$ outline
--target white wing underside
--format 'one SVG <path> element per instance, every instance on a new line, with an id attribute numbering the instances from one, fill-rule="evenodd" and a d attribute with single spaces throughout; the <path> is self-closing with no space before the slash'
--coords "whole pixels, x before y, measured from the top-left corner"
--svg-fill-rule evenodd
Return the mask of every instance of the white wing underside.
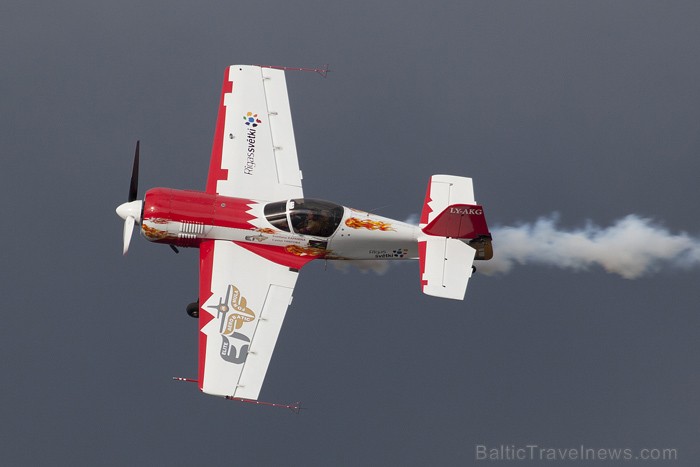
<path id="1" fill-rule="evenodd" d="M 200 309 L 199 384 L 202 391 L 215 395 L 257 400 L 279 334 L 298 274 L 286 267 L 268 260 L 231 241 L 204 241 L 200 246 Z M 245 65 L 233 65 L 225 73 L 207 183 L 207 192 L 248 200 L 273 201 L 303 197 L 302 187 L 284 71 Z"/>
<path id="2" fill-rule="evenodd" d="M 267 260 L 232 242 L 226 241 L 215 241 L 208 259 L 206 249 L 202 250 L 202 268 L 211 265 L 211 297 L 200 307 L 200 323 L 206 323 L 200 330 L 206 337 L 204 346 L 199 350 L 206 352 L 199 364 L 204 366 L 201 376 L 200 387 L 203 392 L 213 395 L 257 399 L 289 304 L 298 274 L 285 267 Z"/>
<path id="3" fill-rule="evenodd" d="M 233 65 L 228 70 L 228 78 L 232 85 L 232 92 L 224 94 L 225 118 L 223 133 L 217 136 L 222 138 L 221 169 L 228 171 L 225 177 L 217 179 L 216 190 L 221 195 L 265 201 L 272 201 L 303 197 L 302 187 L 284 71 L 253 66 Z"/>

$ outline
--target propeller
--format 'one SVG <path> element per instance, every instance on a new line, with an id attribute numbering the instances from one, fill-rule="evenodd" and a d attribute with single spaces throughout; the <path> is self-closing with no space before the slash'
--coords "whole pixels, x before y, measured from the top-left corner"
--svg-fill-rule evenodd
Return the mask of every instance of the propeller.
<path id="1" fill-rule="evenodd" d="M 123 255 L 127 253 L 135 224 L 140 223 L 143 203 L 141 200 L 137 200 L 139 161 L 139 154 L 140 142 L 137 140 L 133 165 L 130 185 L 127 202 L 120 205 L 116 210 L 117 214 L 125 221 L 123 235 Z"/>
<path id="2" fill-rule="evenodd" d="M 128 202 L 136 201 L 138 186 L 139 159 L 140 141 L 137 140 L 134 159 L 128 197 Z"/>

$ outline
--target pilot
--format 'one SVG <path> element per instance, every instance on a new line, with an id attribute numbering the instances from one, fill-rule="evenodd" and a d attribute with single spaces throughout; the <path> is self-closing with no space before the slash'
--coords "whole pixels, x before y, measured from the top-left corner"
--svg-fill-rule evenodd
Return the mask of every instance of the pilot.
<path id="1" fill-rule="evenodd" d="M 317 235 L 322 228 L 322 222 L 318 218 L 317 214 L 310 213 L 307 217 L 305 223 L 300 227 L 299 232 L 303 234 L 312 235 Z"/>

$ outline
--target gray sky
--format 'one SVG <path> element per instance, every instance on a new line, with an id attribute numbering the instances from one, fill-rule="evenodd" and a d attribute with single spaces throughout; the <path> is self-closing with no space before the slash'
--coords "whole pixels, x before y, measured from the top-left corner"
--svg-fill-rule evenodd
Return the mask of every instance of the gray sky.
<path id="1" fill-rule="evenodd" d="M 466 2 L 239 2 L 231 1 L 171 2 L 4 2 L 0 7 L 0 142 L 4 207 L 2 276 L 5 317 L 1 330 L 0 457 L 6 465 L 406 465 L 473 465 L 476 445 L 527 445 L 561 448 L 677 448 L 680 465 L 697 465 L 700 459 L 698 270 L 665 269 L 633 281 L 594 268 L 585 273 L 540 266 L 518 266 L 506 275 L 473 277 L 464 303 L 422 296 L 416 263 L 399 264 L 382 277 L 312 264 L 302 272 L 260 398 L 281 403 L 301 400 L 309 409 L 297 417 L 283 410 L 247 406 L 201 395 L 195 385 L 172 383 L 171 376 L 196 377 L 197 325 L 183 310 L 197 295 L 198 258 L 196 249 L 179 254 L 134 237 L 128 257 L 121 257 L 122 223 L 113 209 L 126 199 L 135 139 L 141 139 L 141 192 L 153 186 L 204 189 L 223 71 L 228 64 L 331 65 L 329 79 L 298 72 L 287 77 L 305 194 L 401 219 L 420 211 L 427 182 L 432 173 L 471 176 L 491 226 L 513 225 L 558 213 L 561 228 L 581 228 L 589 221 L 604 227 L 629 214 L 650 218 L 673 232 L 698 236 L 700 78 L 698 2 L 597 1 Z"/>

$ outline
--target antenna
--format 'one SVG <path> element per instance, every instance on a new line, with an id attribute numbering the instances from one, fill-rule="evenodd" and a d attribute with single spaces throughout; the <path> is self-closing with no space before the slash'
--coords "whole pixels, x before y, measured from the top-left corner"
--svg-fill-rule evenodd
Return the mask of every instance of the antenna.
<path id="1" fill-rule="evenodd" d="M 268 402 L 249 399 L 241 398 L 230 396 L 225 396 L 225 399 L 235 401 L 254 404 L 257 405 L 264 405 L 279 408 L 286 408 L 290 410 L 296 414 L 299 414 L 302 409 L 301 402 L 297 402 L 292 404 L 285 404 Z"/>
<path id="2" fill-rule="evenodd" d="M 198 380 L 188 378 L 180 377 L 173 377 L 172 379 L 176 381 L 185 382 L 198 383 Z"/>
<path id="3" fill-rule="evenodd" d="M 301 402 L 298 402 L 291 404 L 276 403 L 256 400 L 230 396 L 225 396 L 226 400 L 248 403 L 257 405 L 261 405 L 279 408 L 285 408 L 290 410 L 296 414 L 299 414 L 303 407 L 301 407 Z M 173 377 L 172 380 L 182 382 L 198 383 L 198 380 L 189 378 L 181 377 Z"/>
<path id="4" fill-rule="evenodd" d="M 298 71 L 315 72 L 319 74 L 324 78 L 326 78 L 328 73 L 331 71 L 328 64 L 326 64 L 321 68 L 315 68 L 293 67 L 282 66 L 266 65 L 254 65 L 259 66 L 265 68 L 269 68 L 282 70 L 287 71 Z"/>

